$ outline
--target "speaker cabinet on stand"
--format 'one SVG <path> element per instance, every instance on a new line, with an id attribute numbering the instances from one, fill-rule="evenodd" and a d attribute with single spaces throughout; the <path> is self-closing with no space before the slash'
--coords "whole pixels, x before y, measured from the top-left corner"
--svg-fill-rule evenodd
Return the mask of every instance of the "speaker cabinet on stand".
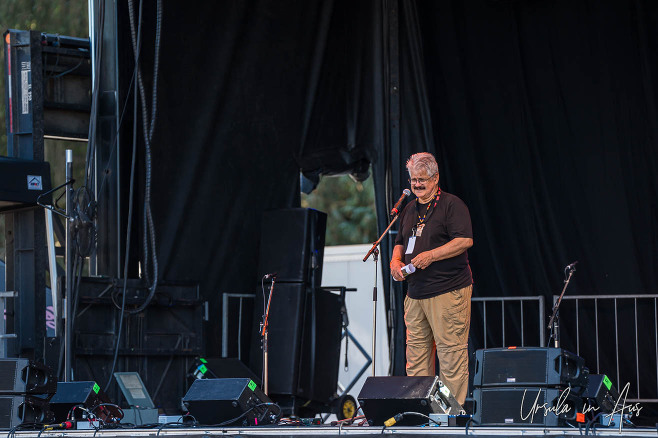
<path id="1" fill-rule="evenodd" d="M 285 415 L 313 416 L 319 412 L 327 412 L 326 408 L 336 397 L 337 389 L 343 308 L 346 288 L 321 288 L 322 270 L 327 214 L 311 209 L 284 209 L 264 212 L 261 223 L 261 238 L 259 260 L 259 279 L 268 274 L 277 273 L 269 312 L 268 333 L 268 396 L 282 407 Z M 263 358 L 259 325 L 263 315 L 270 283 L 265 282 L 265 300 L 263 300 L 259 283 L 256 294 L 250 366 L 256 374 L 261 375 Z"/>

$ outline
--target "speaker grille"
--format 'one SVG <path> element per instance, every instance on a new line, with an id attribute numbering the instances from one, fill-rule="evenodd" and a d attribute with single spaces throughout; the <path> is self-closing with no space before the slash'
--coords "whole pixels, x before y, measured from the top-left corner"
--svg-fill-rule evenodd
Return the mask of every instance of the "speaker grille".
<path id="1" fill-rule="evenodd" d="M 17 366 L 18 362 L 14 360 L 2 360 L 0 363 L 0 391 L 13 391 L 15 386 L 15 382 Z"/>
<path id="2" fill-rule="evenodd" d="M 492 387 L 490 388 L 475 388 L 473 394 L 475 401 L 474 421 L 482 425 L 530 425 L 557 426 L 564 425 L 566 421 L 574 421 L 578 412 L 582 412 L 582 398 L 570 393 L 564 395 L 562 389 L 556 388 L 522 387 Z"/>
<path id="3" fill-rule="evenodd" d="M 537 412 L 534 416 L 528 415 L 536 398 L 539 407 L 546 402 L 546 390 L 543 388 L 528 388 L 526 391 L 517 389 L 504 389 L 500 389 L 483 391 L 481 400 L 482 416 L 481 423 L 486 424 L 543 424 L 544 411 Z M 522 419 L 521 411 L 525 419 Z"/>
<path id="4" fill-rule="evenodd" d="M 13 403 L 14 397 L 0 397 L 0 429 L 8 429 L 12 427 Z"/>
<path id="5" fill-rule="evenodd" d="M 542 350 L 528 350 L 515 352 L 512 361 L 509 356 L 496 351 L 485 351 L 483 363 L 483 384 L 508 383 L 522 382 L 525 384 L 537 384 L 546 383 L 547 369 L 547 362 L 546 351 Z"/>
<path id="6" fill-rule="evenodd" d="M 579 394 L 587 385 L 587 377 L 589 372 L 584 363 L 584 359 L 568 351 L 557 348 L 533 347 L 522 347 L 518 348 L 499 348 L 479 350 L 476 352 L 475 371 L 473 382 L 474 387 L 495 387 L 550 386 L 563 387 L 570 386 Z"/>

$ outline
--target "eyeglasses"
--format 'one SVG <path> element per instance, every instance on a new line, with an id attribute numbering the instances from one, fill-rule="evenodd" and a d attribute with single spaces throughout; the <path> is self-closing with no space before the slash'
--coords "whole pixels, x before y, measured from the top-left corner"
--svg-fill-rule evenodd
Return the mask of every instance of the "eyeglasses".
<path id="1" fill-rule="evenodd" d="M 433 175 L 427 178 L 416 178 L 408 179 L 409 183 L 413 185 L 414 184 L 423 184 L 425 183 L 434 177 L 436 174 Z"/>

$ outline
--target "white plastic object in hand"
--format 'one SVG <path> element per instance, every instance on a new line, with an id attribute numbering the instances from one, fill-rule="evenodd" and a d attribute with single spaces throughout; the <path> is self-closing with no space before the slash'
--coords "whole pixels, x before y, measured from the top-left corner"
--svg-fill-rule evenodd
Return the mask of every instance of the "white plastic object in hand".
<path id="1" fill-rule="evenodd" d="M 410 263 L 410 264 L 407 265 L 402 267 L 401 269 L 403 277 L 407 278 L 406 277 L 415 272 L 416 269 L 414 265 Z"/>

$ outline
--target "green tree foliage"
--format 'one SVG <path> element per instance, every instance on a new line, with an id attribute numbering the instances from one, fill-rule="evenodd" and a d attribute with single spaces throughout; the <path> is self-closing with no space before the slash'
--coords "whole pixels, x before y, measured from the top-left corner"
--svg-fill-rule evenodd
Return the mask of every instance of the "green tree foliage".
<path id="1" fill-rule="evenodd" d="M 28 30 L 34 30 L 47 33 L 85 38 L 89 37 L 88 22 L 88 4 L 86 0 L 0 0 L 0 32 L 4 33 L 7 29 Z M 0 84 L 0 155 L 7 156 L 7 142 L 5 116 L 6 112 L 5 103 L 5 48 L 3 39 L 3 46 L 0 52 L 0 70 L 2 78 Z M 60 167 L 52 162 L 55 149 L 63 149 L 68 146 L 51 148 L 48 141 L 45 146 L 47 161 L 51 161 L 51 166 L 53 170 L 53 184 L 63 183 L 63 175 L 58 175 L 64 171 L 55 170 Z M 0 213 L 0 259 L 4 259 L 4 218 Z M 74 149 L 75 161 L 80 156 L 84 157 L 84 153 L 80 154 L 79 150 L 83 150 L 86 146 L 82 143 L 75 143 L 68 147 Z M 57 155 L 63 155 L 57 151 Z"/>
<path id="2" fill-rule="evenodd" d="M 373 181 L 372 176 L 362 183 L 354 181 L 351 177 L 344 175 L 342 176 L 331 176 L 322 178 L 317 188 L 309 195 L 302 194 L 302 207 L 313 208 L 327 213 L 328 217 L 327 223 L 326 246 L 337 245 L 371 243 L 377 239 L 377 230 Z"/>

